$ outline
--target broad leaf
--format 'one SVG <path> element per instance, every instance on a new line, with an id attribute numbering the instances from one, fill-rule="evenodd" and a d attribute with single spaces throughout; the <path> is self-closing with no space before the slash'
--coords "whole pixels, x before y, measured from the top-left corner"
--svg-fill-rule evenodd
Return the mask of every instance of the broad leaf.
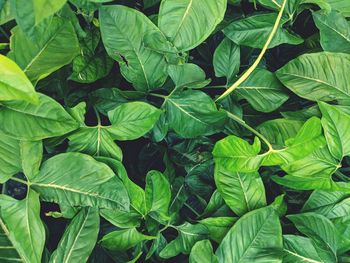
<path id="1" fill-rule="evenodd" d="M 116 208 L 125 210 L 129 210 L 129 198 L 124 186 L 120 180 L 107 165 L 96 161 L 90 156 L 78 153 L 63 153 L 51 158 L 43 163 L 39 175 L 31 180 L 32 188 L 40 193 L 42 199 L 53 202 L 74 206 L 96 206 L 102 208 Z"/>
<path id="2" fill-rule="evenodd" d="M 260 177 L 259 173 L 244 173 L 227 170 L 218 163 L 217 163 L 215 167 L 215 183 L 218 190 L 228 206 L 239 216 L 240 216 L 248 212 L 264 206 L 266 205 L 265 191 L 263 183 Z"/>
<path id="3" fill-rule="evenodd" d="M 39 94 L 39 104 L 36 106 L 26 102 L 14 101 L 2 102 L 0 106 L 0 119 L 2 120 L 0 124 L 0 130 L 4 133 L 18 139 L 29 140 L 37 140 L 64 135 L 76 129 L 77 125 L 76 121 L 64 110 L 62 106 L 51 98 L 43 94 Z"/>
<path id="4" fill-rule="evenodd" d="M 300 97 L 313 101 L 331 101 L 336 100 L 341 104 L 347 105 L 350 101 L 350 89 L 347 83 L 350 81 L 350 75 L 346 73 L 350 71 L 350 55 L 336 53 L 320 52 L 322 53 L 305 54 L 289 62 L 276 73 L 278 78 L 283 84 Z M 335 67 L 338 69 L 336 75 L 334 72 Z"/>
<path id="5" fill-rule="evenodd" d="M 186 63 L 187 64 L 179 65 L 169 65 L 168 71 L 169 75 L 175 84 L 177 88 L 181 87 L 196 88 L 201 88 L 207 85 L 210 81 L 211 80 L 207 81 L 205 72 L 198 66 L 194 64 Z"/>
<path id="6" fill-rule="evenodd" d="M 22 100 L 27 101 L 34 104 L 37 104 L 39 100 L 38 95 L 35 91 L 33 86 L 24 73 L 19 67 L 18 65 L 8 58 L 0 54 L 0 69 L 1 73 L 0 80 L 0 101 L 17 100 Z"/>
<path id="7" fill-rule="evenodd" d="M 87 260 L 96 243 L 99 230 L 99 222 L 100 224 L 98 208 L 82 208 L 80 212 L 75 216 L 66 229 L 59 243 L 57 249 L 53 253 L 49 261 L 53 263 L 59 262 L 66 263 L 73 263 L 78 261 L 83 262 L 87 262 Z"/>
<path id="8" fill-rule="evenodd" d="M 322 48 L 326 51 L 335 52 L 350 53 L 350 25 L 346 19 L 336 11 L 332 11 L 332 12 L 328 14 L 323 11 L 313 12 L 313 17 L 317 26 L 320 31 L 320 41 Z"/>
<path id="9" fill-rule="evenodd" d="M 192 263 L 217 263 L 219 262 L 216 256 L 214 255 L 212 246 L 209 240 L 204 240 L 197 242 L 193 247 L 189 258 L 189 262 Z"/>
<path id="10" fill-rule="evenodd" d="M 155 238 L 153 237 L 142 234 L 135 229 L 137 228 L 130 228 L 132 229 L 120 230 L 114 231 L 104 236 L 101 241 L 101 245 L 106 248 L 111 250 L 124 251 L 136 245 L 141 242 L 147 240 L 151 240 Z"/>
<path id="11" fill-rule="evenodd" d="M 275 110 L 281 106 L 289 97 L 283 89 L 282 85 L 275 76 L 275 74 L 264 69 L 256 69 L 249 77 L 246 81 L 243 82 L 240 86 L 236 88 L 236 92 L 243 98 L 247 100 L 255 110 L 263 112 L 270 112 Z"/>
<path id="12" fill-rule="evenodd" d="M 8 196 L 2 195 L 0 197 L 0 224 L 1 228 L 0 230 L 2 234 L 0 239 L 3 243 L 0 245 L 7 245 L 9 249 L 0 249 L 0 260 L 6 262 L 18 261 L 28 263 L 41 263 L 41 260 L 45 242 L 45 229 L 40 217 L 40 208 L 39 195 L 30 189 L 26 198 L 20 201 Z"/>
<path id="13" fill-rule="evenodd" d="M 216 254 L 220 263 L 228 262 L 232 263 L 239 262 L 281 262 L 282 248 L 283 248 L 282 239 L 282 231 L 278 216 L 275 212 L 272 207 L 266 207 L 248 213 L 239 219 L 230 230 L 217 249 Z"/>
<path id="14" fill-rule="evenodd" d="M 68 21 L 55 17 L 48 25 L 44 24 L 38 26 L 37 30 L 40 38 L 33 40 L 28 38 L 19 27 L 15 27 L 12 32 L 11 43 L 10 42 L 11 51 L 8 56 L 17 63 L 23 70 L 31 81 L 35 83 L 49 75 L 53 72 L 70 63 L 74 57 L 78 54 L 79 50 L 78 40 L 72 24 Z"/>
<path id="15" fill-rule="evenodd" d="M 223 30 L 224 34 L 235 43 L 239 45 L 249 46 L 255 48 L 262 48 L 267 40 L 270 33 L 273 27 L 277 17 L 277 13 L 266 13 L 264 14 L 259 14 L 244 18 L 240 20 L 234 21 Z M 280 25 L 269 47 L 272 48 L 281 44 L 286 43 L 296 45 L 300 44 L 304 41 L 299 37 L 290 33 Z M 282 23 L 286 21 L 282 21 Z"/>
<path id="16" fill-rule="evenodd" d="M 199 221 L 199 224 L 200 223 L 208 228 L 210 238 L 218 243 L 220 243 L 232 226 L 237 220 L 237 218 L 235 217 L 209 217 Z"/>
<path id="17" fill-rule="evenodd" d="M 224 112 L 218 111 L 216 105 L 208 95 L 200 91 L 187 90 L 183 92 L 174 94 L 167 98 L 165 103 L 165 108 L 169 125 L 176 133 L 185 138 L 193 138 L 202 135 L 210 135 L 216 132 L 224 123 L 226 119 L 226 115 Z"/>
<path id="18" fill-rule="evenodd" d="M 283 262 L 288 263 L 303 263 L 307 262 L 314 263 L 319 263 L 323 262 L 309 238 L 293 235 L 283 235 L 283 249 L 284 253 L 283 258 Z"/>
<path id="19" fill-rule="evenodd" d="M 107 113 L 112 125 L 108 130 L 112 135 L 114 139 L 121 140 L 133 140 L 138 138 L 144 135 L 154 126 L 156 122 L 159 118 L 161 111 L 153 106 L 149 104 L 142 102 L 129 102 L 131 103 L 126 103 L 119 106 L 115 109 Z"/>
<path id="20" fill-rule="evenodd" d="M 224 16 L 227 2 L 226 0 L 219 0 L 215 1 L 207 0 L 162 0 L 160 8 L 158 22 L 159 27 L 170 41 L 181 51 L 186 51 L 194 48 L 204 41 L 214 30 L 216 26 L 220 23 Z"/>
<path id="21" fill-rule="evenodd" d="M 151 90 L 159 87 L 165 82 L 167 75 L 167 65 L 162 55 L 143 46 L 143 38 L 146 33 L 154 32 L 158 33 L 159 29 L 143 14 L 125 6 L 117 5 L 115 6 L 105 6 L 100 9 L 100 18 L 102 39 L 108 54 L 119 63 L 123 76 L 134 85 L 136 89 L 143 91 Z"/>

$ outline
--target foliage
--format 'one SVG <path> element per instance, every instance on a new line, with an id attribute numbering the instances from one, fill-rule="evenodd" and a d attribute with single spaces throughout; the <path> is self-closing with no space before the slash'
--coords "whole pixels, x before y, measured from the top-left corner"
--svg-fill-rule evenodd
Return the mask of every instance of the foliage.
<path id="1" fill-rule="evenodd" d="M 0 0 L 0 187 L 0 262 L 52 263 L 167 262 L 211 263 L 260 262 L 350 262 L 350 0 L 29 0 Z"/>

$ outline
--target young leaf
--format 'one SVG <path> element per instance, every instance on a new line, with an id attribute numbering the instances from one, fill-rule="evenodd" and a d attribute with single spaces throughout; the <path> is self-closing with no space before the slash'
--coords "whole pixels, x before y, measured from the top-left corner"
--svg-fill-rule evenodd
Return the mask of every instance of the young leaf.
<path id="1" fill-rule="evenodd" d="M 220 243 L 232 226 L 237 220 L 237 218 L 235 217 L 209 217 L 199 221 L 199 223 L 207 227 L 209 232 L 209 236 L 210 238 L 218 243 Z"/>
<path id="2" fill-rule="evenodd" d="M 57 249 L 53 253 L 49 261 L 53 263 L 59 262 L 70 263 L 78 262 L 76 261 L 86 262 L 96 243 L 99 230 L 99 222 L 100 224 L 98 209 L 96 208 L 89 207 L 87 208 L 82 208 L 80 212 L 75 216 L 66 229 L 59 243 Z"/>
<path id="3" fill-rule="evenodd" d="M 280 262 L 281 260 L 283 244 L 282 243 L 282 231 L 278 216 L 272 207 L 265 207 L 250 212 L 246 214 L 237 221 L 220 244 L 216 252 L 219 262 L 229 262 L 233 263 L 240 262 Z"/>
<path id="4" fill-rule="evenodd" d="M 23 100 L 35 104 L 39 103 L 39 97 L 35 90 L 33 86 L 24 73 L 17 64 L 8 58 L 0 54 L 0 69 L 1 73 L 0 80 L 0 101 L 17 100 Z"/>
<path id="5" fill-rule="evenodd" d="M 163 0 L 161 3 L 159 12 L 158 25 L 160 29 L 165 35 L 174 45 L 179 51 L 186 51 L 194 48 L 204 41 L 214 30 L 216 26 L 220 23 L 224 16 L 225 10 L 226 10 L 227 0 L 219 0 L 215 1 L 207 0 Z M 198 14 L 203 14 L 199 16 Z"/>
<path id="6" fill-rule="evenodd" d="M 179 65 L 169 65 L 168 71 L 169 75 L 175 84 L 177 89 L 178 88 L 182 87 L 195 88 L 202 88 L 202 87 L 207 85 L 208 81 L 205 80 L 206 76 L 205 72 L 198 66 L 194 64 L 186 63 L 187 64 Z"/>
<path id="7" fill-rule="evenodd" d="M 29 190 L 26 198 L 20 201 L 4 195 L 0 195 L 0 224 L 1 228 L 0 230 L 2 234 L 0 240 L 5 242 L 5 244 L 9 247 L 5 254 L 3 249 L 0 250 L 0 260 L 5 262 L 10 261 L 16 261 L 30 263 L 41 263 L 42 255 L 45 242 L 45 229 L 40 217 L 40 207 L 39 196 L 35 191 Z"/>

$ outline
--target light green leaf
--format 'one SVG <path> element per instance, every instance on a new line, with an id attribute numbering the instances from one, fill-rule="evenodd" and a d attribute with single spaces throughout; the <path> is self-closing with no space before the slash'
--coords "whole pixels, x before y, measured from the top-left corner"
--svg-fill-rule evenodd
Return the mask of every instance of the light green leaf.
<path id="1" fill-rule="evenodd" d="M 289 97 L 283 89 L 282 85 L 276 77 L 275 74 L 264 69 L 256 69 L 240 86 L 236 88 L 236 93 L 248 101 L 249 103 L 255 110 L 263 112 L 270 112 L 275 110 L 281 106 Z"/>
<path id="2" fill-rule="evenodd" d="M 212 99 L 209 96 L 202 92 L 197 90 L 188 90 L 183 92 L 174 94 L 166 98 L 165 107 L 169 126 L 178 134 L 182 137 L 187 138 L 193 138 L 202 135 L 210 135 L 216 132 L 224 123 L 226 119 L 226 115 L 224 112 L 218 111 L 216 106 Z"/>
<path id="3" fill-rule="evenodd" d="M 150 130 L 151 130 L 159 118 L 162 111 L 149 104 L 142 102 L 129 102 L 131 103 L 126 103 L 119 106 L 113 110 L 108 112 L 109 119 L 112 124 L 108 130 L 112 135 L 114 139 L 121 140 L 133 140 L 138 138 L 146 134 Z"/>
<path id="4" fill-rule="evenodd" d="M 132 228 L 130 229 L 114 231 L 104 236 L 101 241 L 101 245 L 109 250 L 124 251 L 128 250 L 128 249 L 133 247 L 139 243 L 146 240 L 150 240 L 154 239 L 154 237 L 145 235 L 140 233 L 135 229 L 137 228 Z"/>
<path id="5" fill-rule="evenodd" d="M 124 6 L 116 5 L 114 6 L 105 6 L 100 9 L 100 18 L 102 39 L 108 54 L 114 59 L 119 62 L 122 74 L 128 81 L 132 83 L 137 90 L 144 91 L 151 90 L 160 87 L 165 82 L 167 75 L 167 65 L 164 56 L 143 46 L 143 38 L 146 33 L 159 32 L 159 29 L 142 13 L 134 9 Z"/>
<path id="6" fill-rule="evenodd" d="M 33 86 L 24 73 L 17 64 L 8 58 L 0 54 L 0 69 L 1 73 L 0 80 L 0 101 L 17 100 L 24 100 L 34 104 L 36 104 L 39 102 L 38 95 L 35 91 Z"/>
<path id="7" fill-rule="evenodd" d="M 39 104 L 36 106 L 26 102 L 14 101 L 2 102 L 0 106 L 0 119 L 2 120 L 0 123 L 0 130 L 4 133 L 18 139 L 29 140 L 37 140 L 64 135 L 76 129 L 78 125 L 74 119 L 64 110 L 62 106 L 51 98 L 43 94 L 39 94 Z"/>
<path id="8" fill-rule="evenodd" d="M 343 14 L 346 17 L 350 17 L 350 3 L 346 0 L 328 0 L 327 2 L 331 5 L 332 9 L 336 10 Z"/>
<path id="9" fill-rule="evenodd" d="M 149 171 L 146 177 L 145 195 L 146 205 L 148 213 L 154 213 L 158 216 L 165 217 L 168 215 L 168 210 L 171 199 L 171 191 L 170 184 L 167 178 L 161 173 L 157 171 Z"/>
<path id="10" fill-rule="evenodd" d="M 181 51 L 186 51 L 194 48 L 204 41 L 213 32 L 215 28 L 223 19 L 226 10 L 227 0 L 219 0 L 215 1 L 207 0 L 164 0 L 161 2 L 158 20 L 158 25 L 160 29 L 165 35 L 174 45 L 177 48 Z"/>
<path id="11" fill-rule="evenodd" d="M 320 52 L 320 53 L 304 54 L 293 60 L 288 63 L 276 72 L 277 76 L 282 83 L 292 91 L 301 97 L 313 101 L 332 101 L 336 100 L 341 104 L 348 105 L 350 101 L 350 89 L 348 84 L 350 81 L 350 75 L 346 73 L 350 71 L 350 55 L 337 53 Z M 337 74 L 333 73 L 335 68 L 337 68 Z"/>
<path id="12" fill-rule="evenodd" d="M 45 229 L 40 217 L 40 207 L 39 196 L 35 191 L 29 190 L 26 198 L 20 201 L 17 200 L 5 195 L 0 195 L 0 225 L 1 227 L 0 232 L 2 233 L 0 241 L 4 241 L 4 245 L 10 246 L 5 251 L 1 249 L 0 254 L 0 261 L 10 262 L 15 261 L 29 263 L 41 263 L 42 255 L 45 243 Z"/>
<path id="13" fill-rule="evenodd" d="M 303 263 L 307 262 L 312 263 L 320 263 L 324 262 L 320 257 L 317 252 L 310 239 L 301 236 L 291 235 L 283 235 L 284 252 L 283 261 L 285 263 Z"/>
<path id="14" fill-rule="evenodd" d="M 229 38 L 225 38 L 218 46 L 215 51 L 213 58 L 213 64 L 215 72 L 215 77 L 226 77 L 228 84 L 239 71 L 240 65 L 240 47 L 232 42 Z"/>
<path id="15" fill-rule="evenodd" d="M 128 228 L 139 227 L 141 222 L 141 215 L 137 212 L 135 210 L 131 209 L 127 212 L 122 210 L 114 209 L 100 209 L 100 215 L 112 224 L 120 228 Z"/>
<path id="16" fill-rule="evenodd" d="M 33 40 L 29 39 L 19 27 L 15 27 L 12 31 L 12 35 L 10 44 L 11 50 L 9 57 L 17 63 L 23 70 L 31 81 L 35 83 L 49 75 L 53 72 L 70 63 L 74 57 L 78 54 L 79 50 L 78 40 L 72 24 L 68 21 L 56 17 L 51 20 L 49 24 L 40 24 L 36 30 L 40 38 Z"/>
<path id="17" fill-rule="evenodd" d="M 265 189 L 262 181 L 258 172 L 250 173 L 243 173 L 234 171 L 226 170 L 225 167 L 221 166 L 219 161 L 217 162 L 215 168 L 214 177 L 215 175 L 215 183 L 218 190 L 228 206 L 239 216 L 240 216 L 248 212 L 264 206 L 266 206 Z"/>
<path id="18" fill-rule="evenodd" d="M 319 107 L 322 113 L 322 124 L 329 149 L 332 155 L 337 159 L 341 161 L 343 157 L 350 155 L 350 136 L 349 132 L 350 126 L 350 115 L 342 111 L 339 107 L 320 102 Z"/>
<path id="19" fill-rule="evenodd" d="M 268 139 L 268 140 L 273 146 L 275 149 L 281 148 L 285 145 L 285 141 L 296 136 L 299 130 L 302 128 L 303 122 L 298 120 L 280 119 L 276 119 L 272 120 L 269 120 L 264 122 L 257 127 L 257 130 Z"/>
<path id="20" fill-rule="evenodd" d="M 260 140 L 256 137 L 252 145 L 246 141 L 238 137 L 231 135 L 223 139 L 216 143 L 213 152 L 214 159 L 217 171 L 216 173 L 221 174 L 220 169 L 221 171 L 240 172 L 253 172 L 257 171 L 261 164 L 263 160 L 263 156 L 258 155 L 261 149 L 261 145 Z"/>
<path id="21" fill-rule="evenodd" d="M 42 199 L 47 201 L 74 206 L 96 206 L 102 208 L 115 208 L 128 211 L 129 207 L 129 198 L 124 186 L 120 180 L 107 165 L 96 161 L 90 156 L 78 153 L 64 153 L 55 156 L 44 162 L 41 167 L 39 175 L 34 178 L 30 182 L 33 189 L 40 193 Z"/>
<path id="22" fill-rule="evenodd" d="M 50 263 L 68 263 L 83 262 L 87 262 L 88 258 L 94 247 L 97 240 L 99 229 L 99 222 L 100 224 L 98 209 L 89 207 L 90 208 L 82 208 L 80 212 L 75 216 L 66 229 L 59 243 L 57 249 L 53 253 L 50 259 Z"/>
<path id="23" fill-rule="evenodd" d="M 232 263 L 241 262 L 281 262 L 283 244 L 282 241 L 282 231 L 278 216 L 272 207 L 265 207 L 250 212 L 246 214 L 237 221 L 220 244 L 216 252 L 218 258 L 220 263 L 224 263 L 228 262 Z"/>
<path id="24" fill-rule="evenodd" d="M 291 215 L 287 216 L 294 224 L 298 230 L 310 238 L 318 254 L 323 261 L 328 262 L 337 262 L 337 258 L 336 256 L 338 237 L 336 233 L 336 229 L 330 220 L 323 216 L 313 213 L 303 213 L 305 214 Z"/>
<path id="25" fill-rule="evenodd" d="M 320 31 L 320 41 L 322 48 L 326 51 L 335 52 L 350 53 L 350 25 L 346 19 L 342 15 L 335 11 L 333 11 L 328 14 L 324 11 L 313 12 L 313 18 L 316 24 Z"/>
<path id="26" fill-rule="evenodd" d="M 173 257 L 181 253 L 188 254 L 190 253 L 193 246 L 196 242 L 207 238 L 209 233 L 207 227 L 201 224 L 193 225 L 187 222 L 175 228 L 178 232 L 178 237 L 174 240 L 173 240 L 160 252 L 159 256 L 166 259 Z"/>
<path id="27" fill-rule="evenodd" d="M 212 246 L 209 240 L 201 240 L 203 241 L 198 241 L 193 247 L 190 254 L 189 261 L 191 263 L 217 263 L 219 262 L 216 256 L 214 255 Z"/>
<path id="28" fill-rule="evenodd" d="M 267 40 L 269 35 L 272 30 L 278 14 L 276 13 L 267 13 L 263 14 L 259 14 L 244 18 L 240 20 L 234 21 L 226 27 L 223 31 L 225 35 L 235 43 L 239 45 L 249 46 L 255 48 L 262 48 Z M 284 43 L 295 45 L 303 43 L 303 39 L 297 36 L 290 33 L 280 25 L 269 47 L 272 48 Z M 282 21 L 283 25 L 286 21 Z"/>
<path id="29" fill-rule="evenodd" d="M 11 7 L 11 3 L 14 1 L 8 0 L 3 0 L 1 1 L 0 2 L 0 25 L 2 25 L 13 19 L 14 19 L 14 13 Z"/>

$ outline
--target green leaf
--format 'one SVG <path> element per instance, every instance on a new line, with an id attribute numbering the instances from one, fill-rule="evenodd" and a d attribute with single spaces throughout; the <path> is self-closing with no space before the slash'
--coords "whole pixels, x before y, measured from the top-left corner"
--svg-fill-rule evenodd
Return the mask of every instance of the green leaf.
<path id="1" fill-rule="evenodd" d="M 123 184 L 108 166 L 102 163 L 96 161 L 90 156 L 78 153 L 64 153 L 55 156 L 44 162 L 41 167 L 39 175 L 34 178 L 30 182 L 33 189 L 40 193 L 42 199 L 47 201 L 74 206 L 96 206 L 102 208 L 116 208 L 128 211 L 129 207 L 129 199 L 127 193 Z"/>
<path id="2" fill-rule="evenodd" d="M 167 178 L 161 173 L 157 171 L 149 171 L 146 177 L 145 195 L 146 205 L 148 213 L 154 213 L 159 216 L 163 217 L 168 215 L 168 210 L 171 199 L 171 191 L 170 184 Z"/>
<path id="3" fill-rule="evenodd" d="M 336 229 L 330 220 L 321 215 L 313 213 L 303 213 L 305 214 L 291 215 L 286 217 L 291 220 L 298 230 L 310 238 L 318 254 L 323 261 L 328 262 L 337 262 L 336 252 L 337 252 L 338 237 L 336 233 Z"/>
<path id="4" fill-rule="evenodd" d="M 215 77 L 226 77 L 228 84 L 232 80 L 239 71 L 240 65 L 240 47 L 232 42 L 229 38 L 225 38 L 218 46 L 215 51 L 213 58 L 213 64 L 215 72 Z"/>
<path id="5" fill-rule="evenodd" d="M 268 140 L 273 146 L 275 149 L 281 148 L 285 145 L 285 141 L 296 136 L 298 132 L 302 127 L 303 126 L 303 122 L 298 120 L 280 119 L 276 119 L 272 120 L 269 120 L 265 122 L 264 122 L 257 127 L 257 130 L 268 139 Z"/>
<path id="6" fill-rule="evenodd" d="M 181 51 L 186 51 L 194 48 L 204 41 L 214 30 L 217 25 L 222 21 L 226 10 L 227 0 L 219 0 L 215 1 L 207 0 L 162 0 L 160 7 L 158 21 L 158 25 L 161 31 L 163 31 L 165 35 L 173 45 Z"/>
<path id="7" fill-rule="evenodd" d="M 11 7 L 11 3 L 14 1 L 8 0 L 1 0 L 0 3 L 0 25 L 2 25 L 13 19 L 14 19 L 14 13 Z"/>
<path id="8" fill-rule="evenodd" d="M 39 104 L 36 106 L 26 102 L 14 101 L 2 102 L 0 106 L 0 119 L 2 120 L 0 124 L 0 130 L 7 135 L 18 139 L 29 140 L 37 140 L 64 135 L 76 129 L 77 125 L 76 121 L 64 110 L 62 106 L 51 98 L 43 94 L 39 94 Z"/>
<path id="9" fill-rule="evenodd" d="M 113 136 L 116 140 L 133 140 L 142 136 L 146 134 L 150 130 L 151 130 L 159 118 L 162 111 L 149 104 L 142 102 L 129 102 L 131 103 L 126 103 L 119 106 L 113 110 L 108 112 L 109 119 L 112 124 L 108 130 Z"/>
<path id="10" fill-rule="evenodd" d="M 212 246 L 209 240 L 204 240 L 197 242 L 193 247 L 190 254 L 189 261 L 191 263 L 217 263 L 219 262 L 216 256 L 214 255 Z"/>
<path id="11" fill-rule="evenodd" d="M 216 143 L 213 152 L 214 159 L 217 171 L 215 172 L 218 176 L 223 170 L 223 173 L 230 172 L 253 172 L 257 171 L 261 164 L 263 160 L 263 156 L 259 156 L 261 148 L 261 144 L 259 139 L 256 136 L 252 145 L 246 141 L 238 137 L 232 135 L 223 139 Z M 230 177 L 232 178 L 232 174 Z"/>
<path id="12" fill-rule="evenodd" d="M 12 35 L 10 44 L 11 50 L 9 57 L 17 63 L 23 70 L 31 81 L 35 83 L 49 75 L 53 72 L 70 63 L 74 57 L 78 54 L 79 50 L 78 40 L 72 24 L 68 21 L 56 17 L 51 20 L 49 24 L 40 24 L 37 29 L 38 39 L 33 40 L 28 38 L 19 27 L 15 27 L 12 31 Z"/>
<path id="13" fill-rule="evenodd" d="M 202 88 L 202 87 L 207 85 L 210 80 L 206 82 L 206 75 L 204 71 L 198 66 L 195 64 L 185 63 L 187 64 L 179 65 L 169 65 L 168 71 L 169 75 L 175 84 L 177 88 L 183 87 L 194 88 Z"/>
<path id="14" fill-rule="evenodd" d="M 259 14 L 247 17 L 233 22 L 226 27 L 223 31 L 226 37 L 230 39 L 238 45 L 242 45 L 251 47 L 256 48 L 262 48 L 267 40 L 270 33 L 271 32 L 277 17 L 277 13 L 267 13 L 263 14 Z M 303 39 L 295 35 L 290 33 L 280 25 L 269 47 L 272 48 L 284 43 L 295 45 L 303 43 Z M 282 21 L 282 25 L 287 21 Z"/>
<path id="15" fill-rule="evenodd" d="M 69 147 L 66 151 L 75 152 L 80 152 L 92 155 L 93 156 L 101 156 L 115 158 L 122 161 L 122 152 L 118 145 L 114 141 L 112 134 L 109 131 L 109 127 L 99 125 L 95 127 L 82 127 L 77 131 L 73 134 L 68 137 L 69 141 Z"/>
<path id="16" fill-rule="evenodd" d="M 9 262 L 16 261 L 28 263 L 41 263 L 42 255 L 45 243 L 45 229 L 40 217 L 40 207 L 39 196 L 36 192 L 29 190 L 26 198 L 20 201 L 17 200 L 5 195 L 0 195 L 0 224 L 1 228 L 0 231 L 2 234 L 0 240 L 2 245 L 8 246 L 6 250 L 1 249 L 0 256 L 1 261 Z"/>
<path id="17" fill-rule="evenodd" d="M 202 135 L 210 135 L 216 132 L 224 123 L 226 119 L 226 115 L 223 111 L 218 111 L 216 105 L 210 97 L 201 91 L 188 90 L 183 92 L 173 94 L 166 98 L 165 105 L 166 112 L 169 125 L 177 134 L 184 138 L 193 138 Z"/>
<path id="18" fill-rule="evenodd" d="M 112 224 L 120 228 L 128 228 L 139 227 L 140 225 L 141 219 L 141 215 L 137 212 L 135 210 L 131 209 L 127 212 L 122 210 L 116 209 L 100 209 L 100 215 Z"/>
<path id="19" fill-rule="evenodd" d="M 288 263 L 306 263 L 304 262 L 319 263 L 324 262 L 320 257 L 317 252 L 310 239 L 301 236 L 291 235 L 284 235 L 283 238 L 284 253 L 283 258 L 283 262 Z"/>
<path id="20" fill-rule="evenodd" d="M 35 104 L 39 103 L 38 95 L 35 91 L 33 86 L 24 73 L 19 67 L 18 65 L 8 58 L 0 54 L 0 71 L 3 73 L 0 77 L 0 101 L 17 100 L 23 100 Z"/>
<path id="21" fill-rule="evenodd" d="M 217 257 L 221 263 L 228 262 L 232 263 L 239 262 L 281 262 L 282 250 L 282 231 L 278 216 L 272 207 L 267 207 L 252 211 L 246 214 L 237 221 L 220 244 L 216 252 Z"/>
<path id="22" fill-rule="evenodd" d="M 190 253 L 193 246 L 196 242 L 208 238 L 208 229 L 204 225 L 200 224 L 193 225 L 187 222 L 182 225 L 175 227 L 178 232 L 178 237 L 174 240 L 173 240 L 160 252 L 159 257 L 167 259 L 173 257 L 181 253 L 186 254 Z"/>
<path id="23" fill-rule="evenodd" d="M 320 41 L 322 48 L 326 51 L 335 52 L 350 53 L 350 25 L 346 19 L 342 15 L 335 11 L 333 11 L 328 14 L 323 11 L 319 11 L 312 14 L 315 22 L 320 31 Z"/>
<path id="24" fill-rule="evenodd" d="M 220 243 L 232 226 L 237 220 L 237 218 L 233 217 L 209 217 L 199 221 L 200 224 L 205 225 L 208 229 L 210 238 L 218 243 Z"/>
<path id="25" fill-rule="evenodd" d="M 349 213 L 350 205 L 350 194 L 345 192 L 339 191 L 333 191 L 315 190 L 310 196 L 304 205 L 302 209 L 303 212 L 313 212 L 324 216 L 330 219 L 334 219 L 342 217 L 346 217 Z"/>
<path id="26" fill-rule="evenodd" d="M 332 9 L 336 10 L 343 14 L 344 16 L 349 17 L 350 17 L 350 5 L 348 1 L 346 0 L 328 0 L 327 2 L 331 5 Z"/>
<path id="27" fill-rule="evenodd" d="M 258 172 L 250 173 L 244 173 L 227 170 L 218 163 L 216 163 L 214 175 L 215 177 L 215 183 L 218 190 L 228 206 L 239 216 L 240 216 L 248 212 L 264 206 L 266 206 L 265 189 L 262 181 Z"/>
<path id="28" fill-rule="evenodd" d="M 256 110 L 262 112 L 270 112 L 275 110 L 281 106 L 289 97 L 283 89 L 283 87 L 276 77 L 275 74 L 264 69 L 257 69 L 248 77 L 249 78 L 245 81 L 238 87 L 236 89 L 237 94 L 248 101 L 251 106 Z"/>
<path id="29" fill-rule="evenodd" d="M 346 73 L 350 71 L 350 55 L 335 53 L 322 52 L 320 53 L 306 54 L 302 55 L 288 63 L 276 72 L 277 76 L 282 83 L 292 91 L 301 97 L 313 101 L 332 101 L 336 100 L 341 104 L 347 105 L 350 101 L 350 90 L 348 84 L 350 80 L 350 75 Z M 334 69 L 337 68 L 337 74 L 334 74 Z"/>
<path id="30" fill-rule="evenodd" d="M 150 240 L 154 239 L 154 237 L 145 235 L 140 233 L 135 229 L 137 228 L 132 228 L 130 229 L 114 231 L 104 236 L 101 241 L 101 245 L 109 250 L 124 251 L 128 250 L 128 249 L 133 247 L 139 243 L 146 240 Z"/>
<path id="31" fill-rule="evenodd" d="M 56 262 L 73 263 L 78 261 L 83 262 L 87 262 L 88 258 L 94 247 L 97 240 L 99 229 L 99 222 L 100 224 L 98 209 L 88 207 L 90 208 L 82 208 L 80 212 L 75 216 L 66 229 L 59 243 L 57 249 L 53 253 L 50 259 L 50 262 Z"/>
<path id="32" fill-rule="evenodd" d="M 151 90 L 160 87 L 165 82 L 167 75 L 167 65 L 162 55 L 143 46 L 143 38 L 146 33 L 155 32 L 157 33 L 159 30 L 144 14 L 126 6 L 117 5 L 115 6 L 105 6 L 100 9 L 100 18 L 102 39 L 108 54 L 119 63 L 122 75 L 130 82 L 132 83 L 137 90 L 144 91 Z"/>
<path id="33" fill-rule="evenodd" d="M 336 159 L 341 160 L 345 156 L 350 155 L 350 136 L 349 132 L 350 126 L 350 115 L 342 111 L 339 107 L 320 102 L 319 107 L 322 113 L 322 124 L 329 149 L 331 153 Z"/>

